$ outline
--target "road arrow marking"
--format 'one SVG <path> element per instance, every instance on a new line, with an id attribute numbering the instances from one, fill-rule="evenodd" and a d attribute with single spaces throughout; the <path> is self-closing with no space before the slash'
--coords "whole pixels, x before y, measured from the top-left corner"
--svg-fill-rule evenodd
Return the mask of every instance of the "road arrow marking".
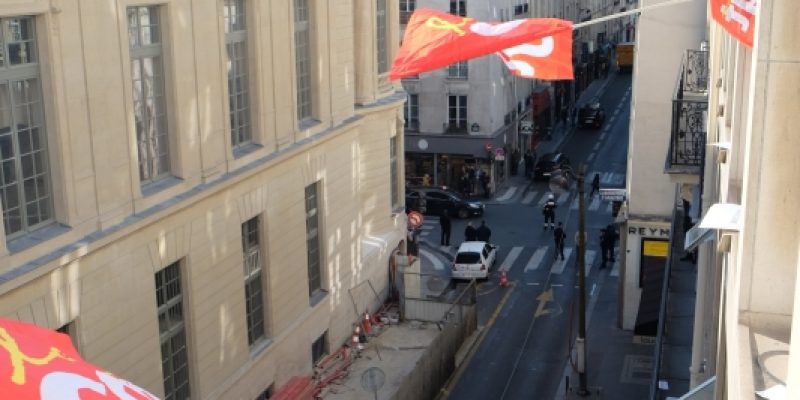
<path id="1" fill-rule="evenodd" d="M 553 292 L 551 288 L 543 292 L 537 297 L 537 301 L 539 301 L 539 303 L 534 317 L 537 318 L 543 315 L 549 314 L 552 311 L 545 308 L 547 303 L 553 300 Z"/>

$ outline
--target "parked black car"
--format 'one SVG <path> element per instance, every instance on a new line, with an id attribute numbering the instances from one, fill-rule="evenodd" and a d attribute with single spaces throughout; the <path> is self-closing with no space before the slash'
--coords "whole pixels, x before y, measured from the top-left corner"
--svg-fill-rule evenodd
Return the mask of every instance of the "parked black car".
<path id="1" fill-rule="evenodd" d="M 591 101 L 579 109 L 577 119 L 578 117 L 577 123 L 579 127 L 592 127 L 598 129 L 601 127 L 605 119 L 605 113 L 599 102 L 600 101 Z"/>
<path id="2" fill-rule="evenodd" d="M 554 170 L 567 170 L 571 171 L 571 165 L 569 159 L 562 153 L 558 152 L 556 153 L 547 153 L 539 157 L 539 158 L 535 165 L 533 175 L 534 179 L 539 180 L 549 179 Z"/>
<path id="3" fill-rule="evenodd" d="M 421 212 L 422 214 L 440 216 L 444 210 L 448 210 L 448 215 L 460 218 L 467 218 L 471 216 L 481 216 L 484 212 L 484 204 L 478 201 L 474 201 L 465 199 L 459 194 L 451 191 L 436 187 L 411 187 L 406 189 L 406 211 L 412 210 Z"/>

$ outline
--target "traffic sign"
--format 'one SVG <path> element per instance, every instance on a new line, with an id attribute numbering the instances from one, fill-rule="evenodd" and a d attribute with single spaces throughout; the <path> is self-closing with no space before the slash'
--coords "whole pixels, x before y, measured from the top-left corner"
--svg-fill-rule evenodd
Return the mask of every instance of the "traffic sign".
<path id="1" fill-rule="evenodd" d="M 505 149 L 503 148 L 498 148 L 495 150 L 495 154 L 498 156 L 504 156 L 505 154 Z"/>
<path id="2" fill-rule="evenodd" d="M 533 125 L 532 121 L 522 120 L 524 121 L 520 121 L 519 130 L 520 133 L 526 135 L 531 135 L 533 132 Z"/>
<path id="3" fill-rule="evenodd" d="M 607 188 L 605 189 L 601 188 L 599 192 L 601 199 L 608 201 L 625 201 L 627 193 L 625 188 Z"/>
<path id="4" fill-rule="evenodd" d="M 491 151 L 493 147 L 492 143 L 486 143 L 485 146 L 486 151 L 489 152 Z"/>
<path id="5" fill-rule="evenodd" d="M 424 222 L 424 218 L 422 214 L 416 211 L 411 211 L 408 215 L 408 222 L 413 228 L 417 228 L 421 226 Z"/>

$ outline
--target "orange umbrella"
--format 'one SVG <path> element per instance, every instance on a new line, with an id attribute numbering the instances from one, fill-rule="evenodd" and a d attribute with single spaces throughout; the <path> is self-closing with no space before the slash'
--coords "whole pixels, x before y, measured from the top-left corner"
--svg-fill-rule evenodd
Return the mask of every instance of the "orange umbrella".
<path id="1" fill-rule="evenodd" d="M 0 392 L 3 398 L 23 400 L 93 400 L 97 399 L 128 400 L 158 400 L 154 395 L 83 360 L 73 346 L 69 336 L 34 325 L 15 321 L 0 319 Z"/>

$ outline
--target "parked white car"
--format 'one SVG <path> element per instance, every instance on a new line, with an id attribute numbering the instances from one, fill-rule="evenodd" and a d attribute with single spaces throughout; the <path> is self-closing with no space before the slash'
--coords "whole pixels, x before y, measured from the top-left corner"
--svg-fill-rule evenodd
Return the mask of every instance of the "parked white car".
<path id="1" fill-rule="evenodd" d="M 494 264 L 496 257 L 497 247 L 486 242 L 480 241 L 468 241 L 461 244 L 454 259 L 452 267 L 452 277 L 455 279 L 488 279 L 489 271 Z"/>

